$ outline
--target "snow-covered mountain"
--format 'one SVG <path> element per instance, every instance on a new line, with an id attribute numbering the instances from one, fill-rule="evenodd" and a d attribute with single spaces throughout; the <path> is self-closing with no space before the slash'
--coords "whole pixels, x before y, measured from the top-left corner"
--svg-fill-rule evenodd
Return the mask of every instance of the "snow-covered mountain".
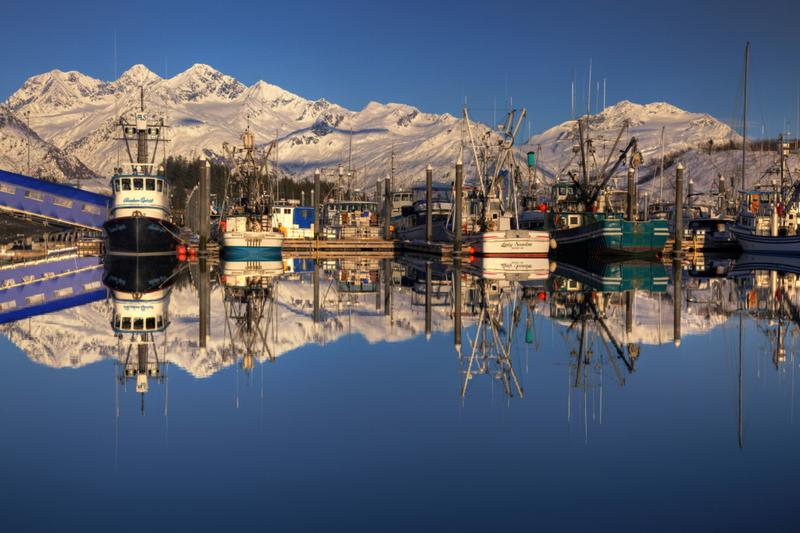
<path id="1" fill-rule="evenodd" d="M 254 130 L 260 145 L 279 138 L 278 158 L 281 172 L 298 177 L 311 177 L 315 168 L 334 168 L 340 163 L 348 165 L 352 145 L 353 166 L 360 174 L 358 187 L 367 187 L 390 172 L 390 155 L 393 145 L 397 154 L 396 180 L 400 184 L 423 178 L 426 165 L 433 164 L 440 179 L 452 171 L 461 143 L 460 121 L 448 115 L 425 114 L 408 105 L 371 103 L 359 112 L 353 112 L 324 100 L 310 101 L 262 81 L 248 87 L 206 65 L 197 65 L 166 81 L 139 64 L 121 75 L 115 91 L 115 84 L 93 79 L 76 72 L 54 71 L 31 78 L 7 102 L 17 115 L 30 110 L 31 126 L 47 141 L 77 157 L 102 176 L 108 176 L 117 165 L 118 147 L 114 137 L 114 116 L 130 117 L 139 107 L 143 88 L 145 108 L 153 119 L 167 118 L 169 126 L 167 154 L 195 157 L 203 153 L 215 159 L 223 159 L 222 142 L 236 143 L 247 126 Z"/>
<path id="2" fill-rule="evenodd" d="M 31 176 L 35 178 L 53 180 L 59 182 L 97 178 L 98 176 L 88 168 L 75 155 L 68 155 L 65 151 L 42 139 L 32 127 L 29 135 L 28 129 L 21 116 L 11 111 L 5 106 L 0 106 L 0 169 L 22 174 L 28 174 L 28 162 L 29 158 L 28 145 L 30 141 L 30 162 Z"/>
<path id="3" fill-rule="evenodd" d="M 392 148 L 397 155 L 396 184 L 404 185 L 423 178 L 426 166 L 432 164 L 436 179 L 449 180 L 461 149 L 463 120 L 447 115 L 426 114 L 409 105 L 371 103 L 357 113 L 322 99 L 312 102 L 261 80 L 250 87 L 206 65 L 198 64 L 169 79 L 162 79 L 142 65 L 133 66 L 115 82 L 97 80 L 76 72 L 53 71 L 30 78 L 6 103 L 19 118 L 28 110 L 32 129 L 46 142 L 81 161 L 102 177 L 102 187 L 121 156 L 114 129 L 115 117 L 122 116 L 132 122 L 143 95 L 145 108 L 153 119 L 167 118 L 169 143 L 159 145 L 157 159 L 164 154 L 193 158 L 201 154 L 223 161 L 222 142 L 237 143 L 246 126 L 254 130 L 259 145 L 278 138 L 277 156 L 281 173 L 300 179 L 310 178 L 316 168 L 334 169 L 341 163 L 347 166 L 352 153 L 353 166 L 359 174 L 354 187 L 367 188 L 390 172 Z M 638 182 L 654 186 L 654 167 L 648 164 L 660 158 L 663 128 L 665 153 L 689 151 L 680 156 L 698 190 L 709 186 L 719 173 L 731 177 L 737 170 L 729 151 L 710 155 L 697 148 L 702 143 L 742 140 L 731 128 L 707 114 L 686 112 L 663 102 L 641 105 L 623 101 L 589 118 L 588 135 L 594 140 L 596 167 L 603 167 L 625 119 L 631 124 L 616 150 L 622 150 L 632 136 L 637 138 L 646 163 L 638 172 Z M 579 135 L 576 121 L 568 121 L 531 137 L 518 151 L 520 166 L 524 152 L 539 150 L 539 175 L 551 180 L 571 160 Z M 12 161 L 0 161 L 4 168 L 20 169 L 16 154 Z M 748 171 L 748 183 L 761 176 L 752 164 Z M 666 186 L 671 187 L 674 163 L 665 173 Z M 475 137 L 494 128 L 478 123 Z M 469 168 L 470 149 L 463 156 Z"/>

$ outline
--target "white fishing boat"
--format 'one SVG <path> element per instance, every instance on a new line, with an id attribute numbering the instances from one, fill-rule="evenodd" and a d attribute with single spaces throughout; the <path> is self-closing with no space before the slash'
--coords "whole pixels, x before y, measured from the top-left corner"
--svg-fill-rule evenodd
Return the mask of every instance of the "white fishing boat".
<path id="1" fill-rule="evenodd" d="M 737 239 L 744 253 L 792 256 L 800 256 L 800 234 L 798 234 L 798 221 L 800 197 L 800 181 L 796 181 L 791 187 L 780 187 L 776 181 L 768 188 L 756 188 L 738 192 L 739 207 L 736 219 L 728 224 L 728 229 Z M 789 144 L 784 142 L 782 133 L 779 142 L 779 159 L 781 183 L 784 183 Z"/>
<path id="2" fill-rule="evenodd" d="M 505 125 L 498 128 L 504 137 L 499 145 L 483 135 L 485 144 L 479 151 L 474 144 L 471 126 L 465 109 L 465 125 L 472 147 L 476 172 L 475 187 L 464 187 L 461 193 L 465 196 L 462 209 L 463 248 L 473 255 L 492 257 L 546 257 L 551 247 L 551 240 L 548 231 L 533 229 L 518 229 L 517 220 L 518 203 L 515 192 L 517 188 L 514 181 L 515 164 L 513 150 L 514 137 L 525 114 L 524 108 L 517 123 L 513 128 L 514 110 L 508 114 Z M 450 228 L 450 239 L 455 238 Z M 515 191 L 505 195 L 504 191 Z"/>
<path id="3" fill-rule="evenodd" d="M 128 150 L 130 171 L 126 173 L 119 167 L 112 179 L 113 200 L 109 218 L 103 225 L 107 254 L 144 254 L 174 252 L 182 242 L 179 229 L 171 220 L 170 183 L 163 175 L 163 167 L 154 172 L 155 162 L 148 155 L 148 141 L 162 139 L 163 119 L 157 123 L 148 123 L 148 115 L 144 106 L 144 94 L 143 89 L 140 93 L 140 109 L 136 114 L 136 124 L 129 124 L 122 116 L 118 125 L 126 145 L 135 139 L 137 144 L 137 158 L 135 162 Z"/>
<path id="4" fill-rule="evenodd" d="M 217 238 L 223 255 L 230 259 L 260 258 L 265 254 L 280 254 L 285 236 L 274 223 L 272 209 L 270 202 L 270 184 L 268 176 L 265 183 L 263 178 L 269 151 L 258 162 L 255 144 L 255 137 L 248 128 L 242 136 L 243 147 L 230 147 L 227 143 L 223 143 L 223 147 L 234 167 L 232 178 L 228 185 L 228 196 L 217 229 Z M 275 144 L 270 143 L 270 151 Z"/>

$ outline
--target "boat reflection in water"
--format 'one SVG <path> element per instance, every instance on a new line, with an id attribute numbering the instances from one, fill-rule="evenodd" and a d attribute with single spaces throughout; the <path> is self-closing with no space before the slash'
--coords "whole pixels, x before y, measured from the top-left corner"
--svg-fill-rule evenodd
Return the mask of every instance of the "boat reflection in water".
<path id="1" fill-rule="evenodd" d="M 284 272 L 284 263 L 281 258 L 281 252 L 261 254 L 260 261 L 235 261 L 221 260 L 219 270 L 219 280 L 223 290 L 223 303 L 225 310 L 225 325 L 224 330 L 228 346 L 223 352 L 223 361 L 242 359 L 241 366 L 248 378 L 254 367 L 255 360 L 275 362 L 275 354 L 269 344 L 269 329 L 274 317 L 275 290 L 277 281 Z"/>
<path id="2" fill-rule="evenodd" d="M 602 387 L 604 365 L 610 361 L 620 386 L 625 386 L 625 371 L 633 373 L 641 353 L 641 346 L 634 342 L 623 342 L 623 335 L 608 323 L 617 321 L 625 314 L 625 337 L 633 338 L 633 320 L 636 290 L 652 293 L 664 293 L 669 279 L 665 268 L 659 260 L 640 259 L 616 262 L 605 260 L 595 260 L 580 264 L 561 261 L 556 265 L 547 283 L 547 296 L 550 318 L 567 345 L 569 356 L 569 385 L 580 391 L 584 420 L 588 420 L 587 391 Z M 572 392 L 569 396 L 568 422 L 572 415 Z M 599 396 L 600 423 L 602 423 L 602 391 Z"/>
<path id="3" fill-rule="evenodd" d="M 144 414 L 144 394 L 149 391 L 149 380 L 153 379 L 159 384 L 166 382 L 166 330 L 170 323 L 168 310 L 171 291 L 182 264 L 176 254 L 137 256 L 108 255 L 104 266 L 103 283 L 110 289 L 113 303 L 111 327 L 118 340 L 117 382 L 123 387 L 130 381 L 135 381 L 135 390 L 142 395 L 142 414 Z M 160 354 L 155 334 L 164 334 Z"/>
<path id="4" fill-rule="evenodd" d="M 756 321 L 759 333 L 763 335 L 767 342 L 765 349 L 770 356 L 776 371 L 781 371 L 786 365 L 786 338 L 788 333 L 792 332 L 792 339 L 796 338 L 800 324 L 800 313 L 796 301 L 797 295 L 796 291 L 800 274 L 800 265 L 795 258 L 752 254 L 743 254 L 728 273 L 728 278 L 735 281 L 740 310 Z"/>
<path id="5" fill-rule="evenodd" d="M 501 382 L 503 393 L 509 397 L 523 396 L 524 388 L 512 364 L 511 354 L 514 335 L 521 319 L 523 310 L 527 310 L 526 323 L 530 331 L 533 310 L 530 294 L 541 292 L 541 286 L 521 284 L 540 278 L 542 282 L 547 278 L 549 261 L 545 258 L 479 258 L 464 265 L 464 271 L 471 274 L 463 277 L 455 275 L 461 298 L 453 298 L 460 307 L 454 311 L 458 319 L 466 317 L 465 331 L 469 347 L 467 353 L 462 353 L 460 339 L 460 320 L 457 320 L 456 331 L 457 338 L 456 347 L 459 359 L 459 371 L 461 375 L 460 397 L 465 398 L 469 382 L 479 375 L 487 375 Z M 528 332 L 526 332 L 526 342 L 530 342 Z M 457 271 L 462 267 L 459 263 Z M 474 326 L 474 333 L 470 333 Z"/>

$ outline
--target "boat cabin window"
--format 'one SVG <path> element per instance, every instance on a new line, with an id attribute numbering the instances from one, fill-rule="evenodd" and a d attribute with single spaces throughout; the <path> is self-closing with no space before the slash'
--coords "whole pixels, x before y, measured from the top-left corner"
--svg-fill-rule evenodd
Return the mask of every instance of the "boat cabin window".
<path id="1" fill-rule="evenodd" d="M 156 323 L 155 317 L 148 317 L 146 320 L 146 329 L 150 330 L 155 329 Z"/>
<path id="2" fill-rule="evenodd" d="M 149 191 L 155 191 L 155 180 L 153 179 L 148 178 L 147 180 L 146 178 L 146 190 Z"/>
<path id="3" fill-rule="evenodd" d="M 158 316 L 157 319 L 157 326 L 159 329 L 163 327 L 163 320 L 162 316 Z"/>
<path id="4" fill-rule="evenodd" d="M 120 317 L 119 315 L 115 315 L 114 318 L 114 326 L 115 328 L 119 328 L 120 326 Z"/>
<path id="5" fill-rule="evenodd" d="M 164 183 L 160 180 L 157 180 L 156 182 L 157 192 L 162 192 L 163 184 Z"/>
<path id="6" fill-rule="evenodd" d="M 119 192 L 121 187 L 120 184 L 120 180 L 118 179 L 116 180 L 115 181 L 115 188 L 116 192 Z"/>
<path id="7" fill-rule="evenodd" d="M 121 329 L 131 329 L 131 318 L 129 317 L 123 317 L 121 323 Z"/>
<path id="8" fill-rule="evenodd" d="M 286 207 L 283 211 L 284 214 L 291 214 L 291 209 L 287 208 Z"/>
<path id="9" fill-rule="evenodd" d="M 144 184 L 144 179 L 142 178 L 134 178 L 133 181 L 134 190 L 143 190 Z"/>
<path id="10" fill-rule="evenodd" d="M 133 323 L 133 329 L 136 330 L 143 330 L 144 326 L 144 319 L 142 318 L 134 318 Z"/>
<path id="11" fill-rule="evenodd" d="M 123 191 L 127 191 L 131 190 L 131 182 L 130 178 L 123 178 L 121 181 L 121 186 Z"/>

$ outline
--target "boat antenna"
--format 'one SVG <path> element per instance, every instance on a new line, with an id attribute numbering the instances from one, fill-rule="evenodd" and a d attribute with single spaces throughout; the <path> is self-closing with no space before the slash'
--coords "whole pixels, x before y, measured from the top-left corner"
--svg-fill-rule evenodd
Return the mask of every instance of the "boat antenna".
<path id="1" fill-rule="evenodd" d="M 745 175 L 746 167 L 746 157 L 747 127 L 747 108 L 748 86 L 749 51 L 749 42 L 746 43 L 745 60 L 745 73 L 744 96 L 743 134 L 742 159 L 742 186 L 744 190 L 745 186 L 746 174 Z"/>
<path id="2" fill-rule="evenodd" d="M 588 92 L 587 105 L 587 116 L 591 116 L 591 111 L 590 107 L 591 101 L 591 88 L 592 82 L 591 84 L 592 78 L 592 59 L 590 59 L 589 80 Z M 588 120 L 587 122 L 587 127 L 588 125 Z"/>

